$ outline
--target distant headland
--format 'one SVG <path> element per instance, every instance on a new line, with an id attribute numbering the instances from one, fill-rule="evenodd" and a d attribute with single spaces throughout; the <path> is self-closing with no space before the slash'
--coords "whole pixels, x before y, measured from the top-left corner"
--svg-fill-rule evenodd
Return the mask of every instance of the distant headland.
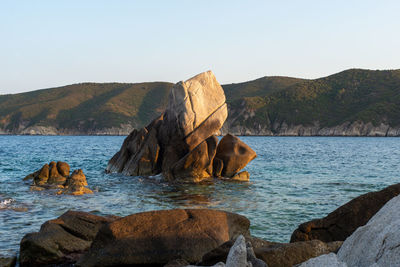
<path id="1" fill-rule="evenodd" d="M 228 118 L 221 130 L 221 134 L 230 133 L 237 135 L 290 136 L 400 136 L 400 70 L 374 70 L 350 69 L 333 75 L 313 80 L 275 76 L 261 78 L 247 82 L 223 85 L 229 112 Z M 147 83 L 84 83 L 9 95 L 0 95 L 0 134 L 53 135 L 128 135 L 133 129 L 143 127 L 166 108 L 169 92 L 174 84 L 166 82 L 149 82 Z"/>

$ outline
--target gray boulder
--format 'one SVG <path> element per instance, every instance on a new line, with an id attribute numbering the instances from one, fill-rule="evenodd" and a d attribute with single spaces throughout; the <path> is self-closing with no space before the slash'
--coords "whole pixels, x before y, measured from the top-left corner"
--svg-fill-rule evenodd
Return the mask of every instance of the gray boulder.
<path id="1" fill-rule="evenodd" d="M 371 266 L 375 264 L 379 266 L 400 266 L 400 196 L 397 196 L 385 204 L 383 208 L 379 210 L 366 225 L 358 228 L 350 237 L 346 239 L 338 253 L 339 260 L 346 262 L 348 266 Z"/>
<path id="2" fill-rule="evenodd" d="M 244 235 L 239 235 L 241 236 L 238 236 L 234 244 L 231 248 L 228 255 L 226 263 L 226 266 L 231 267 L 244 267 L 249 266 L 247 262 L 247 250 Z"/>
<path id="3" fill-rule="evenodd" d="M 330 254 L 325 254 L 315 258 L 312 258 L 307 261 L 302 263 L 303 264 L 298 265 L 298 267 L 319 267 L 323 266 L 336 267 L 348 267 L 346 263 L 339 261 L 336 254 L 334 253 L 328 253 Z"/>

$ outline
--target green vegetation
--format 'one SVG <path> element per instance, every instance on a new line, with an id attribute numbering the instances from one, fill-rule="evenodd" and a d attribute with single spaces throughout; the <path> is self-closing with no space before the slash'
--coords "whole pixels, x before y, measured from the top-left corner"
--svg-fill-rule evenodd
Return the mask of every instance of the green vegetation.
<path id="1" fill-rule="evenodd" d="M 317 121 L 321 127 L 339 125 L 345 122 L 362 121 L 366 123 L 371 122 L 375 125 L 383 122 L 392 126 L 400 126 L 400 70 L 378 71 L 351 69 L 323 78 L 312 80 L 304 80 L 281 77 L 280 88 L 261 90 L 261 85 L 259 90 L 247 90 L 247 88 L 255 88 L 261 79 L 236 86 L 234 95 L 244 95 L 248 92 L 256 96 L 231 98 L 231 112 L 236 113 L 237 117 L 234 125 L 247 124 L 249 119 L 235 111 L 246 106 L 247 113 L 251 112 L 255 113 L 251 119 L 253 124 L 259 124 L 264 125 L 285 122 L 290 125 L 312 125 Z M 276 77 L 268 77 L 262 79 L 272 79 Z"/>
<path id="2" fill-rule="evenodd" d="M 371 122 L 375 125 L 383 122 L 392 126 L 400 126 L 400 70 L 377 71 L 356 69 L 351 69 L 324 78 L 309 80 L 286 77 L 264 77 L 253 81 L 223 86 L 226 94 L 229 107 L 229 120 L 232 125 L 251 127 L 262 125 L 270 129 L 272 124 L 285 122 L 290 125 L 312 125 L 317 121 L 321 127 L 339 125 L 343 123 L 356 121 Z M 123 83 L 85 83 L 18 94 L 0 96 L 0 128 L 14 132 L 22 125 L 26 127 L 35 125 L 52 126 L 58 128 L 85 131 L 115 127 L 128 123 L 136 127 L 144 126 L 165 109 L 168 94 L 174 84 L 161 82 L 131 84 Z"/>

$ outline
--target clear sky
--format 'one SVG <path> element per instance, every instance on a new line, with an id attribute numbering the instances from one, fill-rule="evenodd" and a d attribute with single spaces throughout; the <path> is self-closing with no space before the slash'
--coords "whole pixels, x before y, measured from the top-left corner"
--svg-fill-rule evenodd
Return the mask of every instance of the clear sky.
<path id="1" fill-rule="evenodd" d="M 214 0 L 114 1 L 54 0 L 44 1 L 0 0 L 0 94 L 21 92 L 82 82 L 128 82 L 161 81 L 177 82 L 209 69 L 213 70 L 220 83 L 242 82 L 264 76 L 279 75 L 306 78 L 315 78 L 332 74 L 349 68 L 400 69 L 400 1 L 322 1 L 233 1 Z"/>

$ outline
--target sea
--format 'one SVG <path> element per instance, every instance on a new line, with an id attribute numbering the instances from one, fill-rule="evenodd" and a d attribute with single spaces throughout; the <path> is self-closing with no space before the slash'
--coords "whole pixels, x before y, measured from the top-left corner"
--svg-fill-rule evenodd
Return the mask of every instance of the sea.
<path id="1" fill-rule="evenodd" d="M 224 210 L 244 215 L 251 221 L 251 234 L 270 241 L 281 242 L 288 242 L 292 233 L 300 223 L 325 216 L 340 206 L 361 194 L 382 189 L 392 184 L 400 182 L 400 138 L 347 137 L 239 137 L 257 152 L 258 156 L 245 168 L 251 175 L 250 182 L 239 183 L 216 180 L 205 184 L 170 184 L 163 181 L 161 176 L 147 177 L 132 177 L 119 174 L 108 174 L 104 171 L 108 161 L 119 149 L 125 137 L 121 136 L 0 136 L 0 257 L 15 254 L 19 248 L 19 242 L 25 234 L 39 231 L 41 225 L 46 221 L 57 217 L 69 210 L 78 210 L 103 215 L 111 214 L 121 216 L 144 211 L 178 208 L 204 208 Z M 72 169 L 82 169 L 94 194 L 80 196 L 56 195 L 54 191 L 30 191 L 30 181 L 22 181 L 26 175 L 37 170 L 50 161 L 67 161 Z"/>

